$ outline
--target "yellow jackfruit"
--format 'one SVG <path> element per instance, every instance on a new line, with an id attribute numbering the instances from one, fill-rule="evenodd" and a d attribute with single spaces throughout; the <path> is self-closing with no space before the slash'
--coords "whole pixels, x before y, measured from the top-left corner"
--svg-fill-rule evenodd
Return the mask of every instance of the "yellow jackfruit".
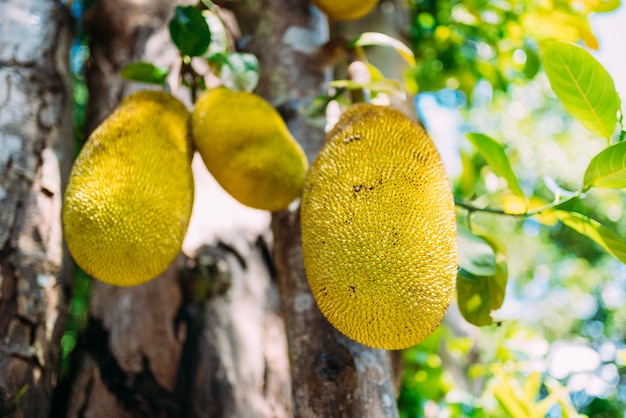
<path id="1" fill-rule="evenodd" d="M 198 98 L 192 116 L 192 134 L 196 147 L 209 171 L 221 186 L 232 196 L 244 205 L 263 210 L 276 211 L 284 209 L 301 194 L 308 165 L 304 152 L 291 135 L 280 115 L 271 105 L 259 96 L 251 93 L 231 91 L 225 88 L 218 88 L 206 91 Z"/>
<path id="2" fill-rule="evenodd" d="M 188 125 L 190 115 L 184 104 L 165 92 L 143 91 L 128 96 L 108 118 L 93 131 L 73 165 L 64 201 L 63 214 L 64 231 L 69 250 L 77 264 L 93 277 L 107 283 L 120 286 L 132 286 L 148 281 L 163 272 L 180 252 L 192 209 L 194 188 L 190 162 L 191 150 Z"/>
<path id="3" fill-rule="evenodd" d="M 322 313 L 340 332 L 362 344 L 383 349 L 402 349 L 418 343 L 431 334 L 440 324 L 451 301 L 455 287 L 458 253 L 454 203 L 450 184 L 436 148 L 423 129 L 400 112 L 392 108 L 358 103 L 347 110 L 328 134 L 324 145 L 307 175 L 301 209 L 302 244 L 305 269 L 313 295 Z"/>
<path id="4" fill-rule="evenodd" d="M 335 20 L 353 20 L 358 19 L 368 14 L 376 7 L 378 0 L 348 0 L 344 1 L 334 0 L 312 0 L 311 2 L 330 17 Z"/>

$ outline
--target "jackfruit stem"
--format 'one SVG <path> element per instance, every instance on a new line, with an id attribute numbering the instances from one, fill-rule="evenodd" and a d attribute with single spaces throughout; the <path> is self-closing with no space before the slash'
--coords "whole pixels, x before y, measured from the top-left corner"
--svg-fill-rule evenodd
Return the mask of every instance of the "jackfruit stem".
<path id="1" fill-rule="evenodd" d="M 548 211 L 556 208 L 561 205 L 580 197 L 582 194 L 582 189 L 573 194 L 562 199 L 557 198 L 554 202 L 534 210 L 529 210 L 519 213 L 513 213 L 500 209 L 489 207 L 482 207 L 476 206 L 470 202 L 455 198 L 455 205 L 459 207 L 467 210 L 470 212 L 483 212 L 498 215 L 504 215 L 519 218 L 526 218 L 541 214 Z"/>

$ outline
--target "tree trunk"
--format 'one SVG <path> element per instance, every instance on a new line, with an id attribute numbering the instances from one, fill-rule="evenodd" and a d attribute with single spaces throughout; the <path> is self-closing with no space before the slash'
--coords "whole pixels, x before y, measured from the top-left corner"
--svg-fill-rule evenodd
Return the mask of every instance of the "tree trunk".
<path id="1" fill-rule="evenodd" d="M 60 211 L 62 191 L 71 161 L 72 127 L 72 97 L 70 85 L 69 50 L 71 40 L 70 15 L 61 2 L 52 0 L 5 0 L 0 3 L 2 22 L 0 29 L 0 345 L 0 416 L 31 417 L 45 417 L 49 414 L 52 389 L 56 383 L 61 337 L 66 323 L 71 286 L 71 265 L 62 244 Z"/>
<path id="2" fill-rule="evenodd" d="M 343 336 L 329 324 L 318 309 L 310 290 L 303 267 L 300 234 L 299 208 L 274 214 L 272 221 L 275 245 L 275 261 L 277 268 L 282 309 L 285 316 L 290 356 L 295 415 L 301 417 L 393 417 L 398 415 L 393 387 L 390 359 L 387 352 L 366 347 Z M 293 135 L 301 142 L 311 161 L 322 146 L 324 121 L 315 121 L 303 114 L 314 98 L 324 93 L 329 79 L 329 69 L 324 67 L 325 61 L 316 50 L 311 50 L 310 43 L 321 47 L 327 36 L 326 23 L 320 13 L 313 13 L 308 0 L 243 0 L 235 2 L 232 6 L 243 30 L 243 37 L 249 40 L 245 49 L 258 57 L 262 71 L 259 92 L 281 111 Z"/>

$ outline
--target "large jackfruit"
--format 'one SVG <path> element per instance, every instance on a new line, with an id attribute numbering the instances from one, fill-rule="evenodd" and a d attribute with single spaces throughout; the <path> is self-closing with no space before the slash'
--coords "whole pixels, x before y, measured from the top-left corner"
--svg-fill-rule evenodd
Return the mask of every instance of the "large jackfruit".
<path id="1" fill-rule="evenodd" d="M 220 185 L 232 196 L 244 205 L 263 210 L 276 211 L 284 209 L 301 194 L 308 163 L 304 152 L 291 135 L 283 120 L 275 109 L 261 97 L 251 93 L 234 91 L 221 87 L 207 91 L 197 100 L 192 117 L 192 134 L 196 147 L 209 171 Z"/>
<path id="2" fill-rule="evenodd" d="M 132 94 L 122 101 L 119 106 L 90 136 L 76 160 L 72 169 L 64 201 L 63 212 L 64 231 L 69 250 L 77 264 L 92 276 L 104 282 L 120 286 L 136 285 L 152 279 L 164 271 L 180 252 L 192 209 L 194 188 L 190 162 L 191 156 L 190 140 L 188 130 L 189 112 L 180 101 L 165 92 L 143 91 Z"/>
<path id="3" fill-rule="evenodd" d="M 324 145 L 307 175 L 301 209 L 302 242 L 305 269 L 315 299 L 322 313 L 339 331 L 362 344 L 383 349 L 403 349 L 422 341 L 436 329 L 442 320 L 453 296 L 457 271 L 457 241 L 454 204 L 451 188 L 436 148 L 423 129 L 400 112 L 391 108 L 358 103 L 347 110 L 328 134 Z"/>
<path id="4" fill-rule="evenodd" d="M 354 20 L 363 17 L 371 12 L 376 6 L 379 0 L 347 0 L 343 1 L 333 0 L 312 0 L 312 3 L 325 13 L 331 18 L 337 20 Z"/>

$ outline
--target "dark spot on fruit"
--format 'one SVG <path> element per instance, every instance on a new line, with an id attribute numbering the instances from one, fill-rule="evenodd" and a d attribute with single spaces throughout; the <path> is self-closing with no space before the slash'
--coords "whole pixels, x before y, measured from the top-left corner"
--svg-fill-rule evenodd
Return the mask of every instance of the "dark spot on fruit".
<path id="1" fill-rule="evenodd" d="M 425 160 L 424 156 L 418 152 L 413 151 L 413 157 L 419 162 L 424 162 Z"/>
<path id="2" fill-rule="evenodd" d="M 353 285 L 349 285 L 348 288 L 349 292 L 351 297 L 356 297 L 356 287 Z"/>
<path id="3" fill-rule="evenodd" d="M 357 197 L 357 193 L 364 190 L 365 191 L 370 191 L 374 190 L 375 186 L 365 186 L 361 184 L 357 185 L 355 185 L 353 186 L 354 194 L 353 192 L 354 197 Z"/>
<path id="4" fill-rule="evenodd" d="M 320 291 L 324 297 L 328 296 L 328 290 L 326 286 L 323 286 L 320 290 Z"/>
<path id="5" fill-rule="evenodd" d="M 353 141 L 358 140 L 361 138 L 359 134 L 355 134 L 357 135 L 352 135 L 345 138 L 344 138 L 343 142 L 345 143 L 349 143 Z"/>

